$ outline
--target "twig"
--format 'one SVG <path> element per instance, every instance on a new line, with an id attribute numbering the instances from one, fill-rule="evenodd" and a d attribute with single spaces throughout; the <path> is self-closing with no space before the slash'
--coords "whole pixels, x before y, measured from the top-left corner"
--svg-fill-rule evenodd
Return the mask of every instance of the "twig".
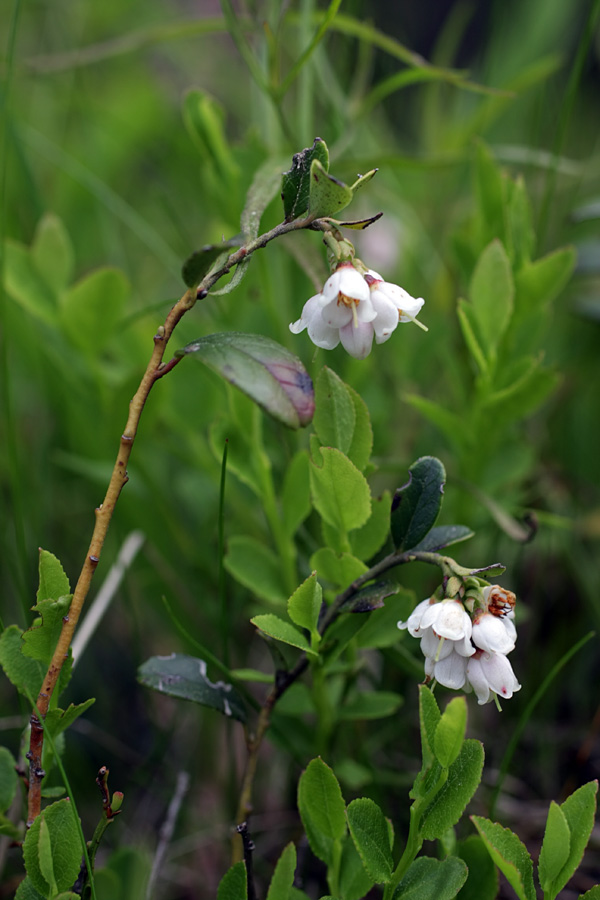
<path id="1" fill-rule="evenodd" d="M 243 854 L 246 867 L 247 887 L 247 900 L 256 900 L 256 894 L 253 875 L 253 859 L 252 854 L 255 849 L 255 845 L 250 836 L 248 829 L 247 822 L 243 822 L 235 828 L 241 838 L 243 846 Z"/>
<path id="2" fill-rule="evenodd" d="M 186 771 L 180 771 L 178 774 L 174 793 L 168 807 L 165 819 L 159 833 L 159 839 L 146 891 L 146 900 L 151 900 L 152 893 L 160 872 L 168 846 L 171 840 L 181 805 L 189 787 L 190 777 Z"/>

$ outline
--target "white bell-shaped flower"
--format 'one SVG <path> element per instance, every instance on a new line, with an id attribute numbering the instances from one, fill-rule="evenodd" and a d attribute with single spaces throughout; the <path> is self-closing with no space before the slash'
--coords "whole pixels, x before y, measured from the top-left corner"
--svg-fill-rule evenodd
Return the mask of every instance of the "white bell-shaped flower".
<path id="1" fill-rule="evenodd" d="M 490 700 L 490 691 L 506 699 L 510 699 L 516 691 L 520 690 L 521 686 L 517 681 L 509 661 L 505 655 L 500 653 L 490 653 L 479 649 L 467 662 L 466 671 L 466 678 L 478 697 L 478 702 L 481 706 Z"/>

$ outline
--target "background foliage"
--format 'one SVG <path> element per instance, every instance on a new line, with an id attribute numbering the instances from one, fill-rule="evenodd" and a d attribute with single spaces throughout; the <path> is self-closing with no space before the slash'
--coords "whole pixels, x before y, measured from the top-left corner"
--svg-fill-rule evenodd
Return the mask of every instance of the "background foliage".
<path id="1" fill-rule="evenodd" d="M 178 347 L 214 330 L 263 332 L 299 354 L 315 379 L 325 361 L 362 395 L 373 419 L 375 471 L 369 477 L 376 495 L 404 483 L 412 459 L 435 452 L 448 471 L 443 520 L 466 522 L 478 535 L 457 557 L 505 563 L 523 613 L 514 664 L 524 688 L 502 712 L 470 705 L 469 733 L 486 743 L 486 777 L 491 780 L 526 704 L 554 663 L 599 620 L 597 565 L 600 507 L 597 472 L 598 412 L 598 5 L 584 2 L 434 3 L 418 4 L 344 2 L 308 59 L 294 68 L 322 20 L 323 3 L 247 3 L 233 32 L 230 5 L 105 2 L 101 4 L 22 2 L 0 10 L 6 49 L 3 68 L 2 276 L 0 351 L 3 623 L 28 624 L 37 582 L 37 546 L 52 550 L 75 579 L 125 419 L 158 322 L 181 291 L 180 264 L 194 248 L 237 234 L 245 195 L 258 166 L 288 169 L 291 154 L 321 134 L 329 145 L 336 174 L 349 183 L 375 165 L 381 170 L 353 206 L 353 217 L 382 210 L 385 216 L 357 239 L 364 261 L 427 302 L 422 317 L 431 331 L 398 334 L 365 361 L 319 352 L 287 329 L 327 272 L 315 235 L 290 235 L 255 257 L 243 286 L 230 295 L 208 297 L 180 327 Z M 97 820 L 96 770 L 108 763 L 113 787 L 127 794 L 119 834 L 139 871 L 146 869 L 179 772 L 191 772 L 190 794 L 162 871 L 161 897 L 196 897 L 199 872 L 209 898 L 227 866 L 229 825 L 235 809 L 241 747 L 216 715 L 149 692 L 136 683 L 136 669 L 149 655 L 194 651 L 161 601 L 163 595 L 190 638 L 220 649 L 235 667 L 269 668 L 249 617 L 270 611 L 269 600 L 228 574 L 225 609 L 219 605 L 218 502 L 224 440 L 230 441 L 224 528 L 231 555 L 240 535 L 251 535 L 271 549 L 276 538 L 253 493 L 246 444 L 262 438 L 278 492 L 288 460 L 309 440 L 258 415 L 209 371 L 185 361 L 153 391 L 103 558 L 98 586 L 131 530 L 141 529 L 145 542 L 94 639 L 75 667 L 68 702 L 97 701 L 69 732 L 64 756 L 88 831 Z M 596 638 L 562 670 L 522 734 L 498 812 L 534 849 L 542 834 L 532 813 L 598 774 L 598 651 Z M 472 301 L 475 263 L 493 237 L 503 241 L 514 278 L 523 264 L 510 247 L 529 246 L 532 261 L 569 244 L 578 250 L 572 279 L 566 255 L 554 276 L 557 298 L 511 332 L 495 363 L 498 389 L 512 383 L 507 361 L 533 357 L 546 373 L 496 409 L 487 407 L 475 358 L 464 339 L 456 300 Z M 328 761 L 343 782 L 347 801 L 365 785 L 391 815 L 404 815 L 406 791 L 419 765 L 415 682 L 421 670 L 414 648 L 393 631 L 389 647 L 370 661 L 364 677 L 405 696 L 402 729 L 395 714 L 373 724 L 345 722 L 328 744 Z M 253 832 L 262 860 L 273 861 L 298 829 L 294 792 L 305 756 L 306 733 L 286 723 L 283 703 L 277 734 L 287 734 L 287 756 L 264 746 Z M 27 710 L 13 716 L 14 690 L 2 683 L 0 724 L 15 755 Z M 318 523 L 314 512 L 301 533 L 298 574 L 306 578 Z M 419 568 L 401 577 L 419 600 L 436 586 L 432 574 Z M 477 794 L 478 811 L 488 815 L 491 792 L 484 785 Z M 281 221 L 277 197 L 265 213 L 264 227 Z M 531 514 L 539 526 L 532 542 L 523 544 Z M 5 868 L 6 897 L 14 890 L 10 857 Z"/>

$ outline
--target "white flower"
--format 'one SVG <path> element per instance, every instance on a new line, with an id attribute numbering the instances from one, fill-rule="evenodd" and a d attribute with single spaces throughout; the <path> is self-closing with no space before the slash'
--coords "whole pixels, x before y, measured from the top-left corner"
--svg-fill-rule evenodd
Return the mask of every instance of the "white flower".
<path id="1" fill-rule="evenodd" d="M 461 602 L 451 599 L 446 599 L 429 607 L 423 614 L 420 625 L 422 629 L 431 627 L 438 636 L 454 641 L 462 641 L 470 639 L 472 631 L 472 623 L 469 615 L 464 608 Z"/>
<path id="2" fill-rule="evenodd" d="M 406 622 L 398 621 L 397 626 L 400 630 L 408 629 L 409 633 L 414 637 L 422 637 L 419 633 L 421 620 L 426 609 L 435 602 L 432 597 L 427 599 L 418 604 L 413 611 Z"/>
<path id="3" fill-rule="evenodd" d="M 364 276 L 349 261 L 340 264 L 324 285 L 322 291 L 308 300 L 302 311 L 301 318 L 289 326 L 291 331 L 297 334 L 306 328 L 313 343 L 324 349 L 333 349 L 341 342 L 349 354 L 358 359 L 363 359 L 370 353 L 374 336 L 378 344 L 386 341 L 400 321 L 412 321 L 424 303 L 423 299 L 415 300 L 400 287 L 384 282 L 379 275 L 371 270 Z"/>
<path id="4" fill-rule="evenodd" d="M 504 616 L 500 617 L 488 612 L 478 610 L 475 614 L 472 629 L 472 639 L 476 647 L 489 653 L 507 654 L 515 648 L 516 630 L 512 621 Z"/>
<path id="5" fill-rule="evenodd" d="M 491 653 L 479 650 L 467 661 L 466 672 L 467 682 L 474 690 L 478 698 L 478 702 L 481 706 L 489 701 L 491 691 L 507 699 L 511 698 L 514 692 L 518 691 L 521 687 L 516 678 L 507 657 L 501 653 Z"/>
<path id="6" fill-rule="evenodd" d="M 465 686 L 468 661 L 466 657 L 453 650 L 448 655 L 438 660 L 434 660 L 428 657 L 425 660 L 425 673 L 444 686 L 454 690 L 459 690 Z M 451 644 L 447 640 L 445 644 Z"/>

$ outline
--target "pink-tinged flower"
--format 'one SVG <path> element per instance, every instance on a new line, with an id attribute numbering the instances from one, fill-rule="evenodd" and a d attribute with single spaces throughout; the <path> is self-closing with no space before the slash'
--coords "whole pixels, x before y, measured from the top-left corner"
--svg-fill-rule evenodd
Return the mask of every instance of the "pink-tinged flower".
<path id="1" fill-rule="evenodd" d="M 476 693 L 480 706 L 490 701 L 490 691 L 506 699 L 510 699 L 521 687 L 516 678 L 507 657 L 503 654 L 486 652 L 480 649 L 467 661 L 466 672 L 466 680 Z"/>
<path id="2" fill-rule="evenodd" d="M 365 276 L 349 261 L 340 264 L 324 285 L 321 292 L 308 300 L 303 309 L 300 319 L 289 325 L 290 329 L 295 335 L 306 328 L 313 343 L 324 349 L 333 349 L 341 342 L 349 354 L 358 359 L 363 359 L 370 353 L 374 336 L 378 344 L 385 342 L 400 322 L 413 321 L 424 303 L 422 299 L 416 300 L 400 287 L 383 281 L 379 275 L 371 270 Z"/>

